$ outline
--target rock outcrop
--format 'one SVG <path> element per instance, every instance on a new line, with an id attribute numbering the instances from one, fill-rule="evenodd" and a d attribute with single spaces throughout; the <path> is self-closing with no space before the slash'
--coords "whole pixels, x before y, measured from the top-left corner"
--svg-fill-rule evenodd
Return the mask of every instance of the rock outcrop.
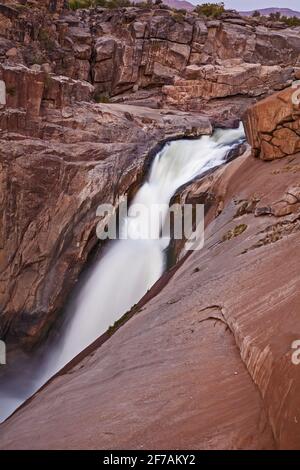
<path id="1" fill-rule="evenodd" d="M 245 125 L 248 141 L 251 145 L 253 150 L 253 154 L 264 160 L 272 160 L 293 154 L 300 151 L 300 115 L 299 102 L 300 93 L 299 84 L 293 88 L 289 88 L 261 101 L 246 112 L 245 120 Z"/>
<path id="2" fill-rule="evenodd" d="M 98 202 L 118 202 L 118 197 L 140 182 L 146 157 L 156 144 L 172 137 L 210 133 L 212 125 L 232 126 L 250 104 L 275 89 L 284 88 L 298 73 L 298 46 L 296 30 L 284 29 L 277 31 L 261 26 L 251 19 L 245 21 L 225 15 L 221 21 L 211 21 L 191 13 L 185 14 L 159 8 L 92 9 L 73 12 L 64 10 L 64 2 L 47 2 L 39 3 L 25 2 L 17 8 L 17 2 L 6 2 L 5 8 L 0 9 L 0 103 L 2 186 L 1 299 L 0 336 L 35 340 L 45 333 L 56 317 L 96 241 L 94 212 Z M 271 145 L 264 135 L 262 148 Z M 285 133 L 293 131 L 285 126 Z M 206 118 L 195 115 L 196 111 Z"/>
<path id="3" fill-rule="evenodd" d="M 283 83 L 289 83 L 291 76 L 291 69 L 283 69 L 279 66 L 266 66 L 259 64 L 251 64 L 243 62 L 241 59 L 230 59 L 232 60 L 218 61 L 218 65 L 207 65 L 201 66 L 191 65 L 186 68 L 186 79 L 179 79 L 175 80 L 173 85 L 165 85 L 162 90 L 166 98 L 166 102 L 169 106 L 178 105 L 187 109 L 193 109 L 195 102 L 200 101 L 203 107 L 203 100 L 208 101 L 214 99 L 224 98 L 237 95 L 245 95 L 249 97 L 263 95 L 276 88 L 281 87 Z"/>
<path id="4" fill-rule="evenodd" d="M 73 12 L 59 9 L 61 16 L 45 14 L 44 10 L 30 8 L 26 5 L 13 16 L 3 14 L 0 18 L 0 30 L 3 37 L 0 49 L 4 62 L 19 63 L 37 68 L 45 68 L 57 74 L 91 82 L 95 87 L 95 98 L 99 100 L 108 99 L 153 107 L 172 106 L 182 109 L 199 111 L 199 107 L 204 107 L 207 100 L 244 95 L 250 98 L 248 105 L 252 103 L 252 98 L 286 87 L 294 78 L 299 65 L 300 43 L 297 28 L 273 29 L 260 24 L 252 18 L 243 19 L 236 15 L 224 15 L 222 20 L 211 20 L 192 12 L 184 13 L 154 6 L 150 8 L 136 7 L 110 10 L 98 8 Z M 239 116 L 246 109 L 245 100 L 240 100 Z"/>
<path id="5" fill-rule="evenodd" d="M 110 201 L 116 208 L 125 192 L 132 195 L 142 180 L 151 158 L 165 140 L 177 137 L 210 134 L 214 125 L 232 126 L 245 111 L 244 124 L 252 151 L 182 189 L 176 196 L 180 202 L 206 202 L 206 242 L 203 250 L 189 254 L 175 252 L 180 262 L 158 282 L 107 341 L 102 338 L 88 349 L 0 428 L 0 449 L 106 448 L 197 449 L 299 449 L 300 374 L 292 359 L 292 343 L 300 338 L 299 306 L 300 154 L 298 89 L 285 87 L 299 77 L 300 31 L 227 14 L 214 21 L 190 13 L 184 14 L 161 8 L 94 9 L 74 12 L 66 11 L 63 0 L 38 2 L 6 2 L 0 5 L 0 178 L 1 209 L 0 256 L 0 338 L 30 346 L 45 336 L 57 318 L 96 243 L 97 205 Z"/>
<path id="6" fill-rule="evenodd" d="M 292 164 L 287 158 L 266 163 L 248 153 L 199 182 L 194 182 L 186 191 L 187 200 L 200 201 L 209 191 L 211 203 L 207 218 L 206 241 L 204 249 L 193 253 L 184 261 L 164 287 L 154 286 L 158 294 L 146 304 L 135 309 L 135 315 L 103 344 L 88 351 L 86 357 L 54 379 L 26 405 L 0 427 L 0 445 L 2 449 L 74 449 L 78 448 L 93 449 L 160 449 L 295 449 L 299 448 L 300 375 L 297 366 L 292 363 L 293 342 L 300 338 L 299 303 L 299 198 L 295 203 L 295 213 L 276 216 L 260 210 L 286 198 L 287 194 L 299 196 L 299 181 L 300 155 L 294 154 Z M 85 430 L 78 434 L 78 427 Z"/>
<path id="7" fill-rule="evenodd" d="M 158 295 L 134 308 L 133 316 L 105 342 L 88 349 L 71 368 L 65 370 L 1 427 L 0 440 L 2 449 L 39 448 L 94 448 L 237 449 L 297 449 L 299 445 L 300 374 L 292 358 L 294 341 L 300 338 L 299 303 L 299 272 L 300 188 L 298 174 L 300 167 L 300 153 L 266 162 L 247 153 L 202 180 L 193 182 L 180 194 L 181 202 L 210 200 L 206 217 L 206 242 L 204 248 L 182 259 L 173 275 L 166 274 L 152 290 Z M 265 121 L 274 130 L 291 114 L 278 112 L 278 100 L 291 109 L 289 98 L 293 90 L 287 90 L 284 94 L 274 95 L 260 109 L 258 105 L 248 112 L 245 121 L 249 138 L 253 143 L 265 130 Z M 273 122 L 260 115 L 261 109 L 270 110 Z M 85 432 L 77 433 L 83 422 Z"/>
<path id="8" fill-rule="evenodd" d="M 158 143 L 179 136 L 209 134 L 212 129 L 208 119 L 182 112 L 174 114 L 164 110 L 154 110 L 132 106 L 88 103 L 93 87 L 90 83 L 33 71 L 23 66 L 3 66 L 0 70 L 0 78 L 6 89 L 6 103 L 0 112 L 1 135 L 0 148 L 1 176 L 1 289 L 1 336 L 13 335 L 23 340 L 40 337 L 41 332 L 50 327 L 55 316 L 65 302 L 66 294 L 74 283 L 92 248 L 97 241 L 95 229 L 97 224 L 96 209 L 100 203 L 112 203 L 118 206 L 118 199 L 140 183 L 145 162 Z"/>

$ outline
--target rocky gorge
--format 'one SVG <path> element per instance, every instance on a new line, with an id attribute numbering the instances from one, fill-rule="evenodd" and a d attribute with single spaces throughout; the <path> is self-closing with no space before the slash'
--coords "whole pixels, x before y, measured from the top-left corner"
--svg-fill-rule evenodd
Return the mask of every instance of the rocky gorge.
<path id="1" fill-rule="evenodd" d="M 292 83 L 300 77 L 300 48 L 299 29 L 260 24 L 260 20 L 228 13 L 216 20 L 159 7 L 129 7 L 111 10 L 100 8 L 70 12 L 66 2 L 8 2 L 0 3 L 0 31 L 1 213 L 0 290 L 1 294 L 0 335 L 8 344 L 8 360 L 18 348 L 32 349 L 44 339 L 62 314 L 67 299 L 98 243 L 96 208 L 101 202 L 110 202 L 117 208 L 124 194 L 133 195 L 143 180 L 152 158 L 165 141 L 211 134 L 216 127 L 235 127 L 242 118 L 249 147 L 236 159 L 180 189 L 174 197 L 181 202 L 205 202 L 206 245 L 198 252 L 184 254 L 177 250 L 175 266 L 161 278 L 110 336 L 90 347 L 0 427 L 0 449 L 112 448 L 191 449 L 297 449 L 300 443 L 299 417 L 300 372 L 291 359 L 293 342 L 300 338 L 299 305 L 299 210 L 300 206 L 299 107 L 293 99 Z"/>

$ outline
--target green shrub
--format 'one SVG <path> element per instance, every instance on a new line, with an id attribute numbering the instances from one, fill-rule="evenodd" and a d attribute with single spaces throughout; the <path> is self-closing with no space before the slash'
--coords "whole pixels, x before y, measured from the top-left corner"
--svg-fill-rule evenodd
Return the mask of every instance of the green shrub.
<path id="1" fill-rule="evenodd" d="M 36 65 L 34 64 L 41 65 L 46 61 L 45 57 L 42 53 L 38 52 L 36 52 L 30 57 L 29 64 L 32 65 Z"/>
<path id="2" fill-rule="evenodd" d="M 247 225 L 245 224 L 240 224 L 236 226 L 231 230 L 230 230 L 225 234 L 223 235 L 222 240 L 223 241 L 227 241 L 232 239 L 240 235 L 247 229 Z"/>
<path id="3" fill-rule="evenodd" d="M 183 23 L 185 19 L 186 14 L 186 10 L 181 9 L 179 10 L 173 10 L 172 12 L 172 16 L 175 21 L 179 23 Z"/>
<path id="4" fill-rule="evenodd" d="M 98 103 L 110 103 L 110 99 L 108 95 L 103 93 L 95 93 L 94 98 L 95 102 Z"/>
<path id="5" fill-rule="evenodd" d="M 292 27 L 296 26 L 300 26 L 300 18 L 299 18 L 295 16 L 291 17 L 281 16 L 280 21 L 286 24 L 287 26 Z"/>
<path id="6" fill-rule="evenodd" d="M 100 0 L 100 1 L 105 3 L 105 5 L 100 5 L 102 6 L 110 9 L 127 7 L 131 5 L 131 2 L 128 0 Z M 99 0 L 97 0 L 98 3 Z"/>
<path id="7" fill-rule="evenodd" d="M 94 6 L 94 1 L 92 0 L 69 0 L 69 6 L 72 10 L 76 10 L 82 8 L 89 8 L 92 6 Z"/>
<path id="8" fill-rule="evenodd" d="M 271 19 L 269 20 L 276 21 L 280 21 L 281 17 L 281 13 L 280 12 L 276 12 L 274 13 L 270 13 L 269 18 Z"/>
<path id="9" fill-rule="evenodd" d="M 72 10 L 76 10 L 82 8 L 89 8 L 98 6 L 111 9 L 118 8 L 126 7 L 131 5 L 131 2 L 128 0 L 69 0 L 69 5 Z"/>
<path id="10" fill-rule="evenodd" d="M 41 29 L 39 33 L 38 39 L 46 51 L 51 52 L 55 50 L 56 46 L 55 40 L 52 38 L 51 37 L 47 30 L 43 29 Z"/>
<path id="11" fill-rule="evenodd" d="M 12 96 L 12 97 L 16 95 L 16 88 L 12 86 L 8 86 L 6 89 L 6 93 L 10 96 Z"/>
<path id="12" fill-rule="evenodd" d="M 204 15 L 208 17 L 217 18 L 225 11 L 225 7 L 223 2 L 219 3 L 205 3 L 197 6 L 194 11 L 198 14 L 200 15 Z"/>

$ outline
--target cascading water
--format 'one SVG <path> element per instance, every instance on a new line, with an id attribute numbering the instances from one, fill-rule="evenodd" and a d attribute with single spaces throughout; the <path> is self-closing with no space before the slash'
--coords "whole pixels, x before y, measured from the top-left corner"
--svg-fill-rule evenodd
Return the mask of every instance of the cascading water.
<path id="1" fill-rule="evenodd" d="M 21 361 L 18 367 L 8 371 L 0 379 L 0 417 L 3 421 L 22 403 L 73 358 L 102 334 L 117 320 L 142 298 L 163 273 L 165 266 L 165 258 L 166 240 L 159 237 L 161 229 L 156 217 L 149 222 L 155 224 L 156 238 L 145 239 L 136 235 L 143 232 L 145 221 L 143 216 L 133 217 L 129 211 L 128 216 L 123 222 L 129 234 L 129 238 L 110 242 L 109 250 L 92 270 L 89 277 L 82 287 L 72 308 L 72 314 L 63 326 L 59 339 L 49 344 L 39 356 Z M 163 203 L 168 205 L 172 196 L 179 187 L 208 170 L 224 163 L 229 150 L 245 137 L 241 124 L 237 130 L 218 130 L 211 136 L 204 136 L 196 140 L 179 140 L 166 144 L 161 152 L 156 157 L 152 165 L 149 177 L 137 193 L 131 207 L 139 203 L 150 208 Z"/>

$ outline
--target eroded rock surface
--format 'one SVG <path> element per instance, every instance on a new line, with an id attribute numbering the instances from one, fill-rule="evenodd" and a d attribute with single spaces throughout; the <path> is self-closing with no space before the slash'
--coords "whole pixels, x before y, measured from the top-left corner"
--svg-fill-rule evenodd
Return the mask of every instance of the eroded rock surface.
<path id="1" fill-rule="evenodd" d="M 180 193 L 181 202 L 207 202 L 205 246 L 183 258 L 171 277 L 168 273 L 152 288 L 156 295 L 135 309 L 135 314 L 104 343 L 89 350 L 71 367 L 67 368 L 3 425 L 0 431 L 0 445 L 2 449 L 37 448 L 80 448 L 95 449 L 99 448 L 232 449 L 298 449 L 300 442 L 300 377 L 297 364 L 292 361 L 293 341 L 300 339 L 299 299 L 300 161 L 300 153 L 266 162 L 254 157 L 249 150 L 244 155 L 200 180 L 195 180 Z M 280 120 L 280 114 L 274 113 L 274 118 Z M 279 98 L 274 95 L 274 106 Z"/>
<path id="2" fill-rule="evenodd" d="M 190 197 L 197 198 L 208 186 L 215 201 L 210 209 L 204 249 L 189 256 L 163 290 L 105 343 L 68 372 L 56 378 L 29 403 L 0 428 L 1 448 L 168 448 L 233 449 L 298 448 L 300 440 L 299 427 L 300 376 L 297 367 L 291 363 L 292 342 L 300 336 L 299 307 L 299 202 L 293 216 L 256 215 L 256 209 L 281 200 L 289 190 L 291 184 L 298 185 L 299 154 L 294 156 L 293 168 L 286 170 L 287 161 L 277 160 L 267 164 L 249 155 L 238 159 L 205 180 L 190 188 Z M 243 225 L 245 230 L 235 230 Z M 78 434 L 78 427 L 85 430 Z"/>
<path id="3" fill-rule="evenodd" d="M 94 229 L 96 221 L 91 219 L 98 202 L 113 202 L 141 177 L 146 154 L 160 141 L 180 135 L 198 135 L 212 131 L 207 119 L 178 112 L 178 108 L 206 116 L 214 125 L 232 126 L 250 104 L 274 89 L 283 88 L 298 74 L 298 52 L 297 31 L 288 29 L 274 30 L 270 27 L 263 27 L 252 19 L 246 21 L 224 15 L 222 21 L 212 21 L 190 13 L 183 16 L 171 10 L 156 8 L 95 9 L 73 12 L 66 10 L 64 2 L 22 3 L 8 1 L 0 13 L 0 103 L 3 221 L 2 228 L 0 335 L 7 337 L 9 331 L 18 337 L 37 338 L 62 306 L 66 294 L 75 281 L 95 240 Z M 124 103 L 114 107 L 109 101 Z M 164 109 L 150 112 L 149 107 Z M 96 105 L 94 101 L 109 102 Z"/>
<path id="4" fill-rule="evenodd" d="M 299 73 L 299 30 L 225 14 L 220 20 L 203 19 L 190 12 L 184 16 L 159 8 L 98 9 L 73 13 L 64 9 L 64 1 L 25 2 L 22 8 L 9 1 L 0 8 L 0 174 L 1 198 L 0 269 L 0 336 L 32 344 L 43 336 L 54 322 L 96 242 L 96 209 L 99 203 L 110 202 L 117 206 L 120 197 L 135 190 L 145 173 L 145 166 L 159 143 L 178 136 L 211 133 L 213 122 L 229 127 L 255 102 L 276 90 L 283 90 Z M 206 241 L 204 249 L 187 257 L 177 252 L 180 262 L 175 271 L 162 278 L 138 312 L 106 341 L 57 377 L 0 428 L 0 448 L 22 448 L 98 448 L 232 449 L 299 448 L 300 374 L 291 359 L 293 341 L 300 338 L 299 309 L 299 255 L 300 201 L 299 106 L 291 101 L 295 89 L 288 88 L 248 109 L 244 121 L 252 151 L 200 181 L 195 181 L 176 196 L 182 201 L 206 203 Z"/>
<path id="5" fill-rule="evenodd" d="M 199 111 L 200 106 L 204 106 L 206 101 L 223 97 L 246 95 L 251 105 L 252 98 L 286 87 L 299 71 L 300 40 L 298 28 L 273 28 L 272 23 L 262 24 L 252 18 L 242 18 L 237 15 L 224 14 L 221 20 L 211 20 L 192 12 L 184 13 L 155 6 L 151 8 L 137 7 L 109 10 L 100 8 L 73 12 L 43 2 L 49 10 L 31 7 L 27 4 L 16 10 L 16 15 L 6 15 L 3 11 L 0 20 L 0 32 L 2 24 L 2 40 L 0 50 L 4 62 L 20 63 L 77 79 L 89 81 L 95 86 L 95 96 L 97 100 L 109 99 L 156 107 L 166 106 Z M 240 100 L 239 116 L 245 108 L 245 102 Z M 51 15 L 47 10 L 57 13 Z"/>
<path id="6" fill-rule="evenodd" d="M 1 175 L 1 253 L 0 260 L 1 272 L 0 287 L 2 312 L 0 318 L 1 336 L 5 338 L 9 334 L 23 341 L 36 339 L 50 327 L 56 315 L 66 300 L 66 294 L 74 284 L 88 254 L 97 241 L 95 228 L 98 221 L 96 210 L 99 203 L 111 203 L 117 206 L 119 198 L 139 184 L 144 173 L 144 165 L 150 151 L 154 151 L 159 142 L 179 136 L 209 134 L 212 129 L 208 119 L 182 112 L 174 114 L 167 111 L 115 104 L 97 104 L 89 102 L 93 88 L 92 84 L 64 77 L 37 72 L 21 66 L 1 66 L 0 77 L 6 85 L 6 102 L 0 113 L 1 130 L 0 153 Z"/>
<path id="7" fill-rule="evenodd" d="M 264 160 L 272 160 L 293 154 L 300 150 L 300 119 L 299 100 L 300 92 L 299 85 L 280 92 L 258 103 L 246 112 L 245 119 L 245 127 L 248 140 L 253 149 L 253 154 Z"/>

